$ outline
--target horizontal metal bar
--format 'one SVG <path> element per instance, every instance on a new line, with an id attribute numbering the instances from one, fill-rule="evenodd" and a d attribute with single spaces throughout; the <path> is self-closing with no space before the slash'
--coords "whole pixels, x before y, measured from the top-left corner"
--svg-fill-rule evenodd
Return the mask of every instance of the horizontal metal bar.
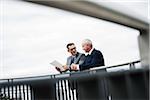
<path id="1" fill-rule="evenodd" d="M 105 5 L 99 4 L 99 5 L 95 3 L 87 1 L 81 0 L 83 1 L 78 0 L 76 1 L 72 0 L 74 1 L 67 0 L 63 1 L 65 0 L 60 1 L 56 0 L 57 1 L 53 0 L 48 0 L 50 1 L 46 0 L 23 0 L 21 1 L 25 1 L 39 4 L 57 8 L 70 11 L 81 14 L 97 18 L 113 22 L 123 25 L 131 27 L 137 29 L 144 29 L 148 30 L 149 28 L 149 23 L 140 19 L 138 19 L 132 16 L 127 15 L 122 12 L 120 12 L 116 11 L 104 6 Z"/>
<path id="2" fill-rule="evenodd" d="M 102 66 L 90 69 L 91 70 L 87 70 L 80 72 L 74 72 L 61 74 L 53 75 L 40 76 L 32 77 L 15 78 L 13 79 L 0 79 L 0 83 L 1 85 L 3 84 L 7 85 L 5 84 L 9 85 L 13 85 L 11 84 L 15 85 L 16 83 L 16 85 L 24 83 L 24 84 L 26 83 L 30 84 L 34 84 L 34 83 L 36 84 L 38 82 L 42 82 L 46 81 L 50 79 L 54 81 L 52 82 L 57 81 L 56 79 L 59 79 L 57 80 L 62 79 L 60 78 L 64 79 L 70 77 L 71 74 L 75 74 L 75 73 L 79 75 L 80 77 L 80 75 L 85 73 L 89 74 L 90 71 L 97 71 L 102 69 L 111 68 L 123 66 L 132 64 L 135 63 L 133 64 L 138 63 L 141 61 L 139 60 L 136 61 L 130 62 L 122 64 L 111 66 Z"/>

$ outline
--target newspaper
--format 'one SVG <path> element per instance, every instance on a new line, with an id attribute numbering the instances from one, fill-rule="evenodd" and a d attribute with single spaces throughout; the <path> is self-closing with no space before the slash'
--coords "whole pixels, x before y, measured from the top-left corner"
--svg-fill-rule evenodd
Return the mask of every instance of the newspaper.
<path id="1" fill-rule="evenodd" d="M 50 64 L 56 67 L 57 67 L 62 71 L 66 70 L 64 69 L 62 64 L 59 62 L 55 60 L 50 63 Z"/>

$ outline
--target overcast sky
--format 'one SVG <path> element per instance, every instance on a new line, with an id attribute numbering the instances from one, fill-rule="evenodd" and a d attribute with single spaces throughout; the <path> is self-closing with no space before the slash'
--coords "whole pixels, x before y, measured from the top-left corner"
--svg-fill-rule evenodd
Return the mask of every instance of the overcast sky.
<path id="1" fill-rule="evenodd" d="M 1 57 L 0 62 L 1 60 L 0 70 L 1 68 L 0 78 L 17 77 L 30 76 L 37 76 L 41 75 L 54 74 L 58 73 L 53 66 L 49 64 L 52 60 L 57 60 L 63 64 L 65 64 L 67 56 L 69 56 L 66 49 L 66 44 L 69 42 L 73 42 L 77 45 L 77 49 L 79 52 L 83 52 L 81 46 L 81 41 L 86 38 L 91 39 L 95 48 L 101 50 L 104 56 L 106 66 L 120 64 L 132 61 L 138 60 L 140 59 L 138 47 L 138 42 L 137 38 L 139 34 L 138 30 L 133 29 L 119 25 L 101 20 L 81 15 L 61 10 L 29 3 L 12 0 L 1 0 L 1 12 L 0 16 L 1 20 L 0 42 Z M 147 10 L 147 6 L 145 2 L 143 2 L 143 5 L 139 5 L 134 7 L 142 7 L 145 13 L 144 18 L 147 14 L 145 10 Z"/>

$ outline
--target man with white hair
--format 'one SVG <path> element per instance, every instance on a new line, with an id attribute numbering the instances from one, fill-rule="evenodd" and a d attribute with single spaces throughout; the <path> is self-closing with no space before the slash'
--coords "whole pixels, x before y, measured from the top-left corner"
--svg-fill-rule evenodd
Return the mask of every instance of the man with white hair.
<path id="1" fill-rule="evenodd" d="M 85 52 L 86 57 L 85 58 L 84 62 L 81 64 L 80 65 L 76 64 L 72 64 L 71 67 L 72 70 L 82 70 L 80 71 L 88 69 L 95 67 L 104 66 L 105 64 L 104 63 L 104 59 L 102 54 L 98 49 L 97 51 L 94 47 L 93 49 L 92 41 L 90 39 L 86 39 L 82 41 L 82 48 Z"/>

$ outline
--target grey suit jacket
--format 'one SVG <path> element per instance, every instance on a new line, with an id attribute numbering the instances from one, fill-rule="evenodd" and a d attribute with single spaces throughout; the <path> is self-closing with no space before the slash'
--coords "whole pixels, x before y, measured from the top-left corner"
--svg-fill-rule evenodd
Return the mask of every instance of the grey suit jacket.
<path id="1" fill-rule="evenodd" d="M 79 65 L 83 63 L 85 59 L 85 55 L 81 53 L 77 52 L 77 55 L 76 55 L 73 63 L 75 64 L 79 64 Z M 73 56 L 69 56 L 67 59 L 67 66 L 69 66 L 70 67 L 72 63 L 72 61 L 71 61 Z"/>

